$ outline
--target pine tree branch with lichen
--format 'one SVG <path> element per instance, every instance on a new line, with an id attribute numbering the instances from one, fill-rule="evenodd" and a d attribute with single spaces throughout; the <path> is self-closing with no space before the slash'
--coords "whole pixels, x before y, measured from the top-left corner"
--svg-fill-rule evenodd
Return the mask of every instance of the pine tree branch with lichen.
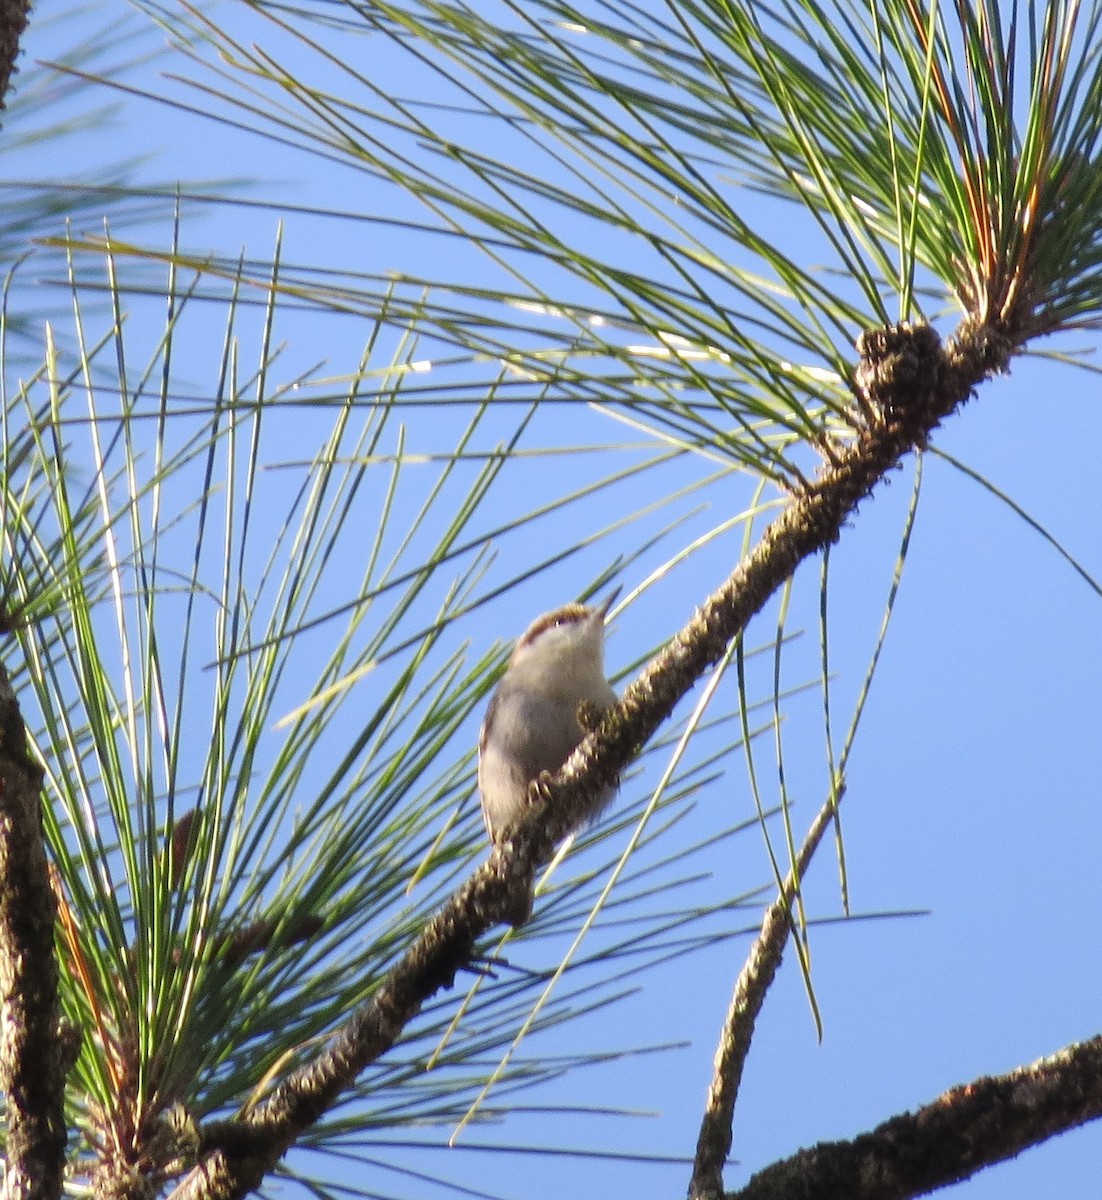
<path id="1" fill-rule="evenodd" d="M 456 973 L 469 963 L 479 937 L 517 911 L 532 889 L 536 871 L 588 808 L 590 795 L 610 786 L 693 685 L 804 560 L 833 543 L 861 503 L 908 452 L 924 445 L 940 422 L 966 401 L 985 378 L 1005 370 L 1016 347 L 1013 332 L 966 321 L 945 348 L 931 327 L 899 325 L 870 331 L 861 338 L 853 384 L 862 401 L 855 408 L 855 438 L 793 497 L 759 543 L 627 691 L 622 700 L 584 740 L 537 802 L 506 835 L 491 855 L 432 920 L 382 982 L 371 1001 L 349 1019 L 316 1058 L 284 1079 L 269 1097 L 239 1118 L 209 1124 L 200 1131 L 201 1162 L 175 1190 L 172 1200 L 237 1200 L 256 1188 L 296 1139 L 351 1087 L 362 1070 L 389 1049 L 432 994 L 453 984 Z"/>

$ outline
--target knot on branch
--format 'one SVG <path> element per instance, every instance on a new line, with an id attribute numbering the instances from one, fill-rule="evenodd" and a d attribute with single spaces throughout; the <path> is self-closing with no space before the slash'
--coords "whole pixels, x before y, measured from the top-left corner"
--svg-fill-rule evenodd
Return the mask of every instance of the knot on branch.
<path id="1" fill-rule="evenodd" d="M 1007 373 L 1011 359 L 1018 347 L 1013 331 L 1002 325 L 996 325 L 971 315 L 965 319 L 946 347 L 945 354 L 955 374 L 972 385 L 991 375 Z"/>
<path id="2" fill-rule="evenodd" d="M 863 399 L 887 420 L 919 416 L 926 413 L 932 398 L 942 393 L 946 365 L 939 335 L 930 325 L 902 323 L 863 331 L 856 342 L 860 360 L 855 371 L 854 381 Z"/>

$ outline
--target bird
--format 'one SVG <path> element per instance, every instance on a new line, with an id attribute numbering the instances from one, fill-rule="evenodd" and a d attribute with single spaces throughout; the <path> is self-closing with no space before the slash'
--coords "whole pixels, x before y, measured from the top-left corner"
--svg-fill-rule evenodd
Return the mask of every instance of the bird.
<path id="1" fill-rule="evenodd" d="M 479 737 L 478 781 L 482 813 L 491 844 L 496 846 L 505 832 L 527 805 L 531 785 L 543 775 L 557 772 L 599 717 L 618 701 L 604 673 L 605 620 L 619 589 L 598 606 L 569 604 L 537 617 L 519 639 L 488 707 Z M 614 796 L 615 786 L 600 792 L 577 829 L 596 819 Z"/>

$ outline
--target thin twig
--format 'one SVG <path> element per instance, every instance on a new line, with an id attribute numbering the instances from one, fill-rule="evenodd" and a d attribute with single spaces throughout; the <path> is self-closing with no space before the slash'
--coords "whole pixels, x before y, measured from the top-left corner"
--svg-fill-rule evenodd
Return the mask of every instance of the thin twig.
<path id="1" fill-rule="evenodd" d="M 690 1200 L 715 1200 L 723 1194 L 722 1172 L 731 1148 L 733 1117 L 737 1095 L 757 1018 L 780 963 L 792 926 L 792 906 L 808 866 L 837 809 L 837 796 L 832 795 L 817 813 L 776 901 L 766 911 L 760 932 L 738 976 L 721 1035 L 699 1135 L 689 1191 Z"/>

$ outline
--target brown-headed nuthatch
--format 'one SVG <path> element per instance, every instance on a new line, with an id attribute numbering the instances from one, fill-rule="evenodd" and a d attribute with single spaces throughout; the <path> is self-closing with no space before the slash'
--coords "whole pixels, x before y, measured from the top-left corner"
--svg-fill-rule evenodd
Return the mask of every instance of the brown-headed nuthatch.
<path id="1" fill-rule="evenodd" d="M 480 734 L 478 776 L 482 812 L 491 842 L 495 843 L 527 804 L 530 786 L 543 772 L 556 773 L 587 733 L 579 712 L 591 708 L 601 715 L 618 700 L 604 674 L 605 619 L 616 593 L 595 608 L 573 603 L 541 616 L 531 624 L 519 640 L 488 707 Z M 597 797 L 587 820 L 595 819 L 611 799 L 615 789 L 609 788 Z"/>

